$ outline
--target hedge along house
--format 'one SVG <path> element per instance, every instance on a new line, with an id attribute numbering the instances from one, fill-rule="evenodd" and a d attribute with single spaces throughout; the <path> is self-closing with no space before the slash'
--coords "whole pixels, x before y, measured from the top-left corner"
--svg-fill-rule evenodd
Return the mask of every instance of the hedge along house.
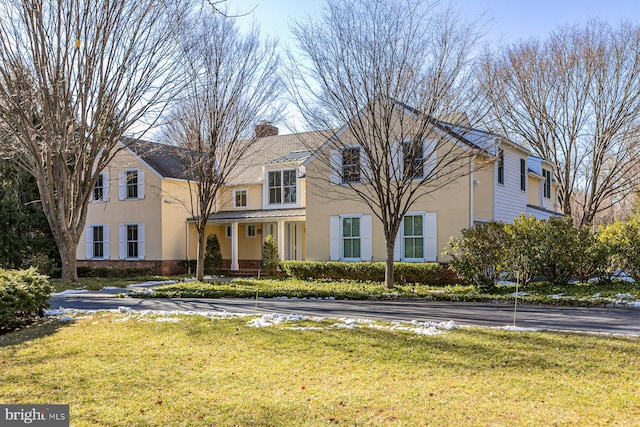
<path id="1" fill-rule="evenodd" d="M 365 170 L 357 144 L 349 145 L 349 153 L 332 145 L 324 133 L 316 132 L 282 135 L 270 124 L 262 123 L 256 127 L 256 137 L 246 143 L 252 146 L 220 193 L 206 230 L 207 235 L 216 234 L 220 243 L 224 266 L 232 270 L 255 269 L 260 264 L 262 244 L 268 235 L 275 236 L 280 260 L 301 260 L 384 261 L 386 253 L 381 224 L 370 209 L 343 186 L 339 177 L 346 175 L 331 168 L 350 168 L 354 179 Z M 189 181 L 188 166 L 180 154 L 180 148 L 140 141 L 119 153 L 96 186 L 94 200 L 89 207 L 85 237 L 80 243 L 77 254 L 79 265 L 132 267 L 149 267 L 165 274 L 185 271 L 187 261 L 196 259 L 197 235 L 187 208 L 195 183 Z M 471 147 L 479 153 L 467 167 L 468 172 L 419 200 L 405 217 L 396 241 L 395 260 L 411 262 L 447 262 L 441 255 L 450 237 L 460 235 L 461 230 L 482 222 L 497 221 L 509 222 L 521 214 L 530 214 L 542 219 L 558 215 L 552 165 L 543 159 L 533 156 L 525 148 L 492 133 L 439 121 L 437 138 L 442 141 L 435 152 L 428 151 L 429 140 L 422 147 L 431 157 L 424 167 L 435 164 L 448 143 L 458 148 Z M 345 126 L 335 134 L 344 139 L 349 139 L 349 125 Z M 402 162 L 399 140 L 397 155 L 388 162 Z M 404 105 L 400 113 L 410 115 L 417 113 Z"/>

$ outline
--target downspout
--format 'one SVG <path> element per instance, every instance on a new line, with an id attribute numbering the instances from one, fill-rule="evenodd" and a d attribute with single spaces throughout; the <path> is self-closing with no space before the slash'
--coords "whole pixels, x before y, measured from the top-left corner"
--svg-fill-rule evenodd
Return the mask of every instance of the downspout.
<path id="1" fill-rule="evenodd" d="M 191 274 L 190 268 L 189 249 L 189 222 L 188 219 L 185 223 L 186 227 L 186 250 L 185 257 L 187 264 L 188 274 Z"/>
<path id="2" fill-rule="evenodd" d="M 471 160 L 470 164 L 469 183 L 470 187 L 469 192 L 469 228 L 473 228 L 474 224 L 474 188 L 475 184 L 474 173 L 474 163 L 476 159 L 477 155 L 474 155 Z"/>

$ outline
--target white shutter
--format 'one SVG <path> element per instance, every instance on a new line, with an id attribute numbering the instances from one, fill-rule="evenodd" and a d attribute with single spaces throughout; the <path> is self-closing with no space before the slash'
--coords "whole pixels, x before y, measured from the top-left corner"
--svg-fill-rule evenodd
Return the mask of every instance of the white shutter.
<path id="1" fill-rule="evenodd" d="M 335 261 L 340 260 L 340 216 L 330 216 L 330 260 Z"/>
<path id="2" fill-rule="evenodd" d="M 437 261 L 438 250 L 437 249 L 437 213 L 425 213 L 425 261 Z"/>
<path id="3" fill-rule="evenodd" d="M 126 173 L 123 171 L 119 173 L 119 200 L 125 200 L 126 198 L 126 178 L 125 180 Z"/>
<path id="4" fill-rule="evenodd" d="M 436 178 L 437 156 L 437 140 L 428 140 L 423 142 L 423 153 L 424 177 L 429 179 Z"/>
<path id="5" fill-rule="evenodd" d="M 342 184 L 341 176 L 342 156 L 340 151 L 332 149 L 330 152 L 330 184 L 337 185 Z"/>
<path id="6" fill-rule="evenodd" d="M 401 230 L 403 226 L 403 223 L 401 223 L 401 229 L 397 232 L 394 248 L 394 261 L 400 261 L 401 259 L 401 250 L 403 243 Z"/>
<path id="7" fill-rule="evenodd" d="M 390 162 L 390 168 L 389 175 L 393 181 L 401 181 L 402 177 L 402 165 L 403 165 L 402 161 L 401 144 L 397 143 L 392 143 L 390 147 L 390 153 L 391 157 Z"/>
<path id="8" fill-rule="evenodd" d="M 371 166 L 368 155 L 363 147 L 359 147 L 360 163 L 360 183 L 366 183 L 371 182 L 372 178 Z"/>
<path id="9" fill-rule="evenodd" d="M 110 255 L 109 234 L 109 226 L 104 224 L 103 229 L 103 245 L 104 259 L 110 259 Z"/>
<path id="10" fill-rule="evenodd" d="M 85 240 L 86 244 L 85 253 L 85 259 L 89 260 L 93 258 L 93 232 L 92 234 L 93 228 L 89 226 L 85 228 Z"/>
<path id="11" fill-rule="evenodd" d="M 109 183 L 110 185 L 109 178 L 109 174 L 105 172 L 102 173 L 103 177 L 103 201 L 105 201 L 105 202 L 109 200 Z"/>
<path id="12" fill-rule="evenodd" d="M 372 215 L 363 215 L 360 222 L 361 249 L 361 257 L 362 261 L 372 261 Z"/>
<path id="13" fill-rule="evenodd" d="M 120 224 L 119 227 L 119 258 L 122 259 L 126 259 L 127 252 L 126 241 L 126 225 L 124 224 Z"/>
<path id="14" fill-rule="evenodd" d="M 141 259 L 145 259 L 145 225 L 143 224 L 138 224 L 138 258 Z"/>
<path id="15" fill-rule="evenodd" d="M 138 199 L 144 199 L 145 195 L 145 191 L 144 170 L 138 170 L 138 185 L 137 183 L 138 191 Z"/>

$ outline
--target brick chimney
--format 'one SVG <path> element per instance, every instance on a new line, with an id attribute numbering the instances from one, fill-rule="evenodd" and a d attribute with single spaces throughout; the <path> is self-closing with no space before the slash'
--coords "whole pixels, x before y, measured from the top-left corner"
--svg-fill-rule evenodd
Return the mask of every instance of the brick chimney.
<path id="1" fill-rule="evenodd" d="M 258 123 L 255 127 L 255 138 L 259 138 L 271 136 L 275 136 L 279 134 L 279 130 L 277 127 L 273 126 L 272 122 L 265 121 L 263 120 Z"/>

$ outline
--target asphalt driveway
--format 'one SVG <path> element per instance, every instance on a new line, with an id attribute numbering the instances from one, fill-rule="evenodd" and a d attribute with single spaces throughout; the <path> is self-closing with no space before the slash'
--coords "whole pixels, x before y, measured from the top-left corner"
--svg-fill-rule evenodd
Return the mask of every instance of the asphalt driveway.
<path id="1" fill-rule="evenodd" d="M 299 314 L 312 316 L 360 318 L 383 320 L 454 321 L 459 324 L 494 327 L 514 325 L 514 304 L 468 303 L 414 300 L 370 301 L 290 299 L 200 299 L 192 298 L 176 299 L 154 298 L 141 299 L 131 298 L 115 298 L 114 291 L 101 291 L 90 293 L 69 294 L 51 297 L 51 308 L 72 308 L 82 310 L 101 310 L 125 307 L 136 310 L 181 311 L 224 311 L 232 313 L 249 313 L 264 314 L 268 313 Z M 518 305 L 515 324 L 519 327 L 545 330 L 619 334 L 640 337 L 640 309 L 559 307 L 530 305 Z"/>

